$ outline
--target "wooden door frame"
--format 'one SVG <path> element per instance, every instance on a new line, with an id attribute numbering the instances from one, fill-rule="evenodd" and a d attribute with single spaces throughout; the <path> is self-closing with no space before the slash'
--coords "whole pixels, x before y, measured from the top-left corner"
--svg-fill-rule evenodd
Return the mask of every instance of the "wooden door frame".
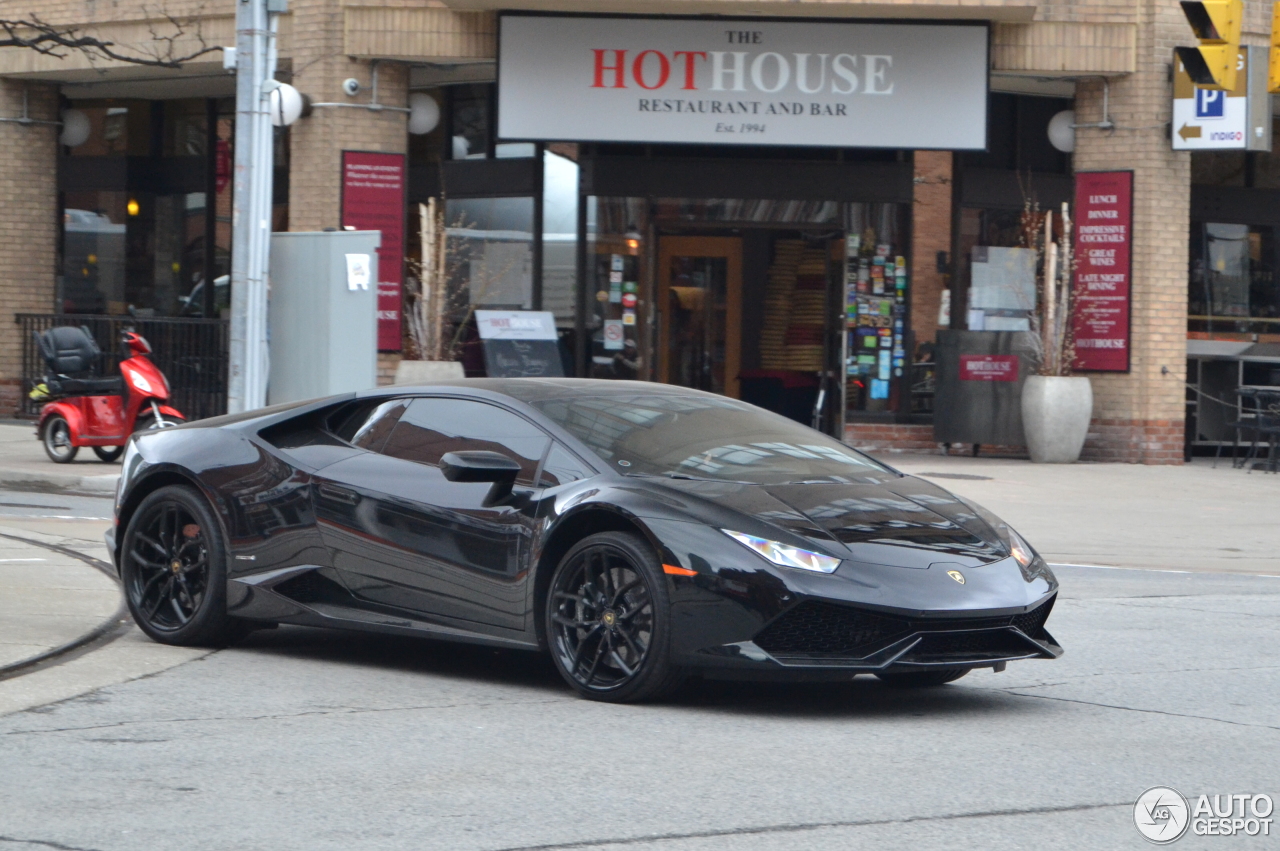
<path id="1" fill-rule="evenodd" d="M 722 258 L 726 260 L 725 365 L 724 394 L 732 398 L 739 398 L 739 376 L 741 361 L 742 294 L 742 238 L 719 236 L 658 236 L 658 245 L 656 311 L 659 316 L 658 362 L 657 381 L 669 384 L 669 338 L 670 318 L 667 314 L 669 304 L 671 276 L 671 258 L 679 256 Z"/>

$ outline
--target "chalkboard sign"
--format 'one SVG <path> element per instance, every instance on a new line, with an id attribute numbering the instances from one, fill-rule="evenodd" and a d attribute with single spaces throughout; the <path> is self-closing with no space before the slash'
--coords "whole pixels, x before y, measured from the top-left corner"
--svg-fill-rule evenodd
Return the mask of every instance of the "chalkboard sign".
<path id="1" fill-rule="evenodd" d="M 477 326 L 485 354 L 486 374 L 490 377 L 560 377 L 564 375 L 553 315 L 544 311 L 502 311 L 476 310 Z"/>

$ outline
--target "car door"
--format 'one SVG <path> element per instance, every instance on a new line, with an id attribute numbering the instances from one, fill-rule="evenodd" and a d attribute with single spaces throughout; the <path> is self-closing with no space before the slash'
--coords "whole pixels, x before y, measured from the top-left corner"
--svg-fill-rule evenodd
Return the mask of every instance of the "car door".
<path id="1" fill-rule="evenodd" d="M 488 402 L 450 397 L 420 397 L 410 402 L 379 452 L 345 460 L 322 471 L 325 481 L 318 486 L 318 498 L 342 505 L 349 522 L 334 532 L 334 563 L 355 595 L 366 602 L 421 613 L 468 629 L 474 623 L 520 631 L 525 627 L 526 592 L 524 560 L 535 525 L 533 492 L 539 466 L 551 442 L 543 431 L 513 412 Z M 520 463 L 513 499 L 486 506 L 491 484 L 447 481 L 438 465 L 445 452 L 489 449 Z"/>

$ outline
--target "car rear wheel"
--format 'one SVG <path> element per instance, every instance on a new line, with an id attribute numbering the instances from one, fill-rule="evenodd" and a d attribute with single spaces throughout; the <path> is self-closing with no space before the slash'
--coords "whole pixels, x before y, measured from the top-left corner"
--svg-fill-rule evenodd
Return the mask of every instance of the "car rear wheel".
<path id="1" fill-rule="evenodd" d="M 942 669 L 900 672 L 883 672 L 875 675 L 887 685 L 899 688 L 919 688 L 939 686 L 955 681 L 969 673 L 969 669 L 960 669 L 949 668 Z"/>
<path id="2" fill-rule="evenodd" d="M 93 451 L 101 461 L 110 463 L 118 460 L 123 452 L 123 446 L 94 446 Z"/>
<path id="3" fill-rule="evenodd" d="M 148 495 L 133 514 L 126 529 L 121 550 L 121 574 L 129 608 L 140 628 L 155 641 L 176 645 L 221 646 L 242 636 L 246 630 L 244 624 L 226 614 L 226 557 L 220 529 L 205 499 L 194 489 L 183 486 L 167 486 Z"/>
<path id="4" fill-rule="evenodd" d="M 673 689 L 683 678 L 683 672 L 670 663 L 668 650 L 670 630 L 669 599 L 660 565 L 648 544 L 638 535 L 607 531 L 587 537 L 570 549 L 557 567 L 551 583 L 546 606 L 545 624 L 552 657 L 563 678 L 583 697 L 620 703 L 652 700 Z"/>
<path id="5" fill-rule="evenodd" d="M 66 419 L 60 415 L 54 415 L 44 422 L 41 434 L 41 441 L 47 456 L 56 463 L 68 463 L 74 460 L 78 452 L 78 447 L 72 445 L 69 425 Z"/>

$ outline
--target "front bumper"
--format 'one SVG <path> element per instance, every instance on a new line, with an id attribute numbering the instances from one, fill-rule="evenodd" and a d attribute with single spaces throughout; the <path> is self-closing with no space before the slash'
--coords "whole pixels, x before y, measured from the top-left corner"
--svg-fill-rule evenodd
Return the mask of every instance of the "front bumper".
<path id="1" fill-rule="evenodd" d="M 859 672 L 897 671 L 945 668 L 1000 667 L 1013 660 L 1059 657 L 1064 650 L 1044 627 L 1059 589 L 1050 571 L 1024 571 L 1012 557 L 984 563 L 976 559 L 953 561 L 941 556 L 932 564 L 926 551 L 915 567 L 847 561 L 832 575 L 779 567 L 743 551 L 717 531 L 687 523 L 665 523 L 657 530 L 665 544 L 664 561 L 698 571 L 694 576 L 671 575 L 672 657 L 677 664 L 736 677 L 789 678 L 846 678 Z"/>
<path id="2" fill-rule="evenodd" d="M 887 613 L 819 600 L 804 600 L 769 622 L 750 640 L 703 648 L 682 660 L 693 667 L 724 670 L 728 676 L 756 676 L 773 679 L 830 679 L 866 672 L 989 667 L 1000 667 L 1009 662 L 1036 658 L 1053 659 L 1065 652 L 1044 626 L 1055 600 L 1055 594 L 1028 611 L 1016 613 L 937 613 L 928 617 Z"/>

